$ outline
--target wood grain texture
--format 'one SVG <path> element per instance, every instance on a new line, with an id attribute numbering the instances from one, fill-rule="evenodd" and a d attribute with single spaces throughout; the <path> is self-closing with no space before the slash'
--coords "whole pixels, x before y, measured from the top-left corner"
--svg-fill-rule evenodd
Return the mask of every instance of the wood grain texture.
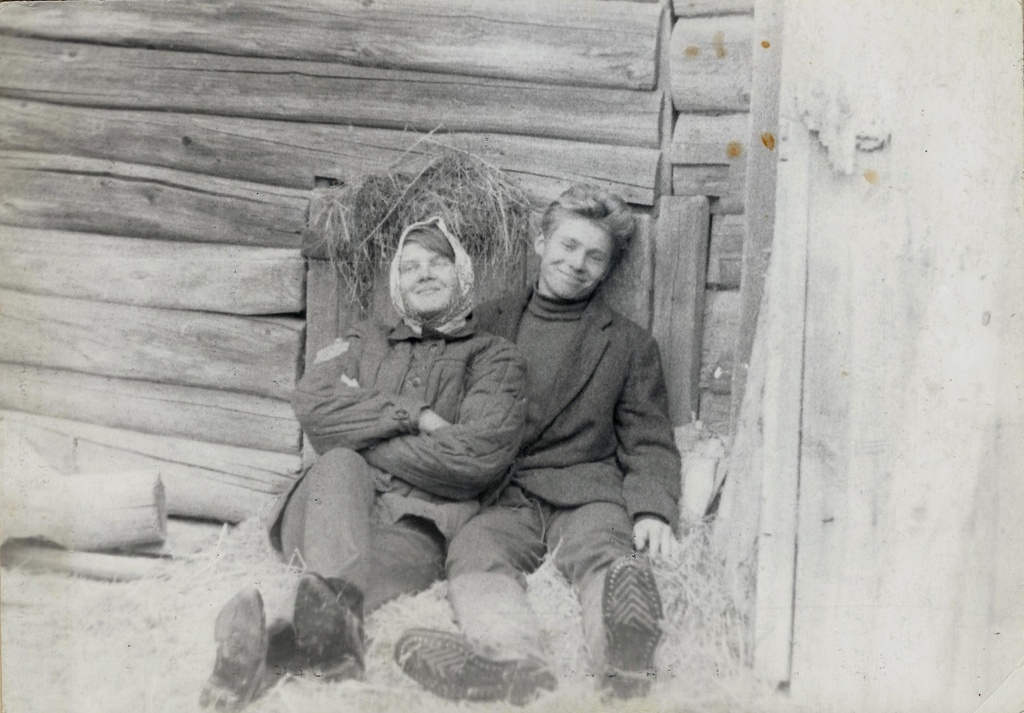
<path id="1" fill-rule="evenodd" d="M 673 185 L 673 196 L 708 196 L 714 198 L 711 207 L 712 212 L 716 214 L 739 214 L 744 212 L 744 197 L 746 161 L 737 161 L 730 165 L 677 165 L 672 167 Z"/>
<path id="2" fill-rule="evenodd" d="M 258 514 L 272 505 L 277 496 L 291 484 L 302 470 L 301 456 L 206 443 L 194 440 L 151 435 L 62 419 L 3 411 L 0 417 L 15 424 L 33 445 L 53 461 L 59 461 L 62 471 L 70 473 L 94 473 L 118 470 L 159 471 L 164 484 L 168 514 L 235 522 Z"/>
<path id="3" fill-rule="evenodd" d="M 712 216 L 707 284 L 718 289 L 738 289 L 741 283 L 741 267 L 746 221 L 744 215 L 717 214 Z"/>
<path id="4" fill-rule="evenodd" d="M 753 29 L 753 18 L 745 15 L 716 17 L 684 18 L 677 21 L 673 29 L 670 51 L 672 98 L 676 109 L 682 112 L 740 112 L 748 110 L 750 102 Z"/>
<path id="5" fill-rule="evenodd" d="M 740 301 L 738 291 L 706 290 L 704 301 L 703 333 L 701 351 L 701 370 L 700 387 L 717 395 L 728 394 L 731 388 L 735 346 L 740 313 L 739 309 Z"/>
<path id="6" fill-rule="evenodd" d="M 702 325 L 704 312 L 705 275 L 710 217 L 708 199 L 701 197 L 672 197 L 660 199 L 656 224 L 654 290 L 652 331 L 660 346 L 668 389 L 672 422 L 675 426 L 690 422 L 698 409 L 698 394 L 700 370 Z"/>
<path id="7" fill-rule="evenodd" d="M 655 231 L 654 222 L 649 215 L 639 214 L 637 218 L 637 231 L 627 252 L 612 274 L 599 288 L 601 294 L 611 308 L 647 329 L 651 326 L 652 301 L 654 273 Z"/>
<path id="8" fill-rule="evenodd" d="M 85 1 L 55 5 L 11 5 L 0 16 L 0 33 L 105 44 L 231 55 L 306 59 L 373 67 L 486 76 L 548 83 L 652 89 L 655 79 L 655 54 L 661 13 L 659 5 L 604 1 L 597 11 L 589 1 L 573 0 L 551 3 L 540 0 L 508 0 L 499 4 L 474 0 L 318 0 L 254 3 L 227 0 L 180 0 L 155 3 Z"/>
<path id="9" fill-rule="evenodd" d="M 112 109 L 162 111 L 426 131 L 501 133 L 652 147 L 659 145 L 660 91 L 641 91 L 519 82 L 464 76 L 365 68 L 342 64 L 188 53 L 9 37 L 4 39 L 4 61 L 0 68 L 0 96 L 66 105 Z"/>
<path id="10" fill-rule="evenodd" d="M 672 143 L 669 156 L 672 164 L 722 164 L 727 165 L 746 160 L 749 127 L 749 113 L 736 113 L 713 115 L 682 113 L 677 117 L 672 136 Z"/>
<path id="11" fill-rule="evenodd" d="M 0 287 L 19 291 L 135 305 L 249 315 L 298 313 L 304 311 L 304 261 L 299 250 L 176 242 L 106 236 L 0 225 Z"/>
<path id="12" fill-rule="evenodd" d="M 414 132 L 333 125 L 141 111 L 114 111 L 0 99 L 0 110 L 6 118 L 0 129 L 0 147 L 43 154 L 55 152 L 127 164 L 161 166 L 179 171 L 172 180 L 189 185 L 192 174 L 205 174 L 243 181 L 275 193 L 261 183 L 312 190 L 317 176 L 351 183 L 393 167 L 415 172 L 447 146 L 471 152 L 510 174 L 541 208 L 574 182 L 591 182 L 614 191 L 636 205 L 653 205 L 660 152 L 654 149 L 512 135 L 463 133 L 423 135 Z M 93 165 L 92 171 L 111 170 Z M 213 192 L 229 189 L 215 186 Z"/>
<path id="13" fill-rule="evenodd" d="M 672 0 L 672 6 L 674 14 L 679 17 L 690 17 L 741 14 L 753 14 L 755 7 L 755 0 Z"/>
<path id="14" fill-rule="evenodd" d="M 299 452 L 301 434 L 299 425 L 288 402 L 218 389 L 210 389 L 10 364 L 0 364 L 0 408 L 68 419 L 151 434 L 193 439 L 261 450 L 294 454 Z"/>
<path id="15" fill-rule="evenodd" d="M 0 290 L 0 362 L 70 370 L 96 374 L 245 392 L 280 399 L 289 399 L 299 370 L 305 322 L 296 318 L 243 317 L 102 303 Z"/>
<path id="16" fill-rule="evenodd" d="M 101 233 L 132 237 L 277 247 L 298 247 L 305 224 L 308 199 L 303 191 L 207 176 L 177 170 L 87 158 L 9 151 L 0 154 L 0 223 L 27 227 Z"/>

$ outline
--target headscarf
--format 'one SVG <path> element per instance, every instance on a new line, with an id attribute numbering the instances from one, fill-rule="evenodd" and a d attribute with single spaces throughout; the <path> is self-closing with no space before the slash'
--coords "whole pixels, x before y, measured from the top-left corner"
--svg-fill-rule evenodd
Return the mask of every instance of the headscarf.
<path id="1" fill-rule="evenodd" d="M 472 293 L 474 282 L 474 273 L 471 259 L 459 241 L 449 231 L 442 218 L 437 216 L 409 225 L 402 232 L 395 255 L 390 266 L 389 283 L 392 302 L 397 312 L 406 324 L 417 334 L 421 334 L 423 327 L 429 327 L 443 334 L 449 334 L 465 325 L 468 316 L 472 309 Z M 402 297 L 400 285 L 400 261 L 406 238 L 412 231 L 429 226 L 436 227 L 447 239 L 455 255 L 455 283 L 447 308 L 437 315 L 425 320 L 418 315 L 409 313 Z"/>

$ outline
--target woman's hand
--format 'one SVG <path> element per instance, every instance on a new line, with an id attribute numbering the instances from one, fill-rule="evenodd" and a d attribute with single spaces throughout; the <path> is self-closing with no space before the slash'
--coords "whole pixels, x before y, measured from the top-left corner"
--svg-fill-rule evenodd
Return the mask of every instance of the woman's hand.
<path id="1" fill-rule="evenodd" d="M 440 416 L 430 408 L 426 408 L 421 411 L 419 417 L 419 429 L 421 433 L 431 434 L 437 430 L 452 425 L 446 420 Z"/>

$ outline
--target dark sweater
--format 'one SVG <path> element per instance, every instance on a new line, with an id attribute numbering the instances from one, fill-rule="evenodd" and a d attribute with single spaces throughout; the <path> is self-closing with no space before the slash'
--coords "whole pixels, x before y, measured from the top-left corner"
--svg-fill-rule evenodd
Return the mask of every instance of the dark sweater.
<path id="1" fill-rule="evenodd" d="M 547 298 L 535 292 L 527 306 L 516 336 L 516 343 L 527 364 L 528 384 L 528 403 L 532 406 L 546 406 L 565 356 L 580 330 L 580 319 L 588 302 L 565 303 Z M 535 422 L 544 409 L 533 408 L 528 411 L 527 421 L 532 415 Z"/>

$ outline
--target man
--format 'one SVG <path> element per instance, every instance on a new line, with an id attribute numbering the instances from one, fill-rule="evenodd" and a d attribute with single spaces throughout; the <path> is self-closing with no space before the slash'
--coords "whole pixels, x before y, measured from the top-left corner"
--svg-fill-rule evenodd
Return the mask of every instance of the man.
<path id="1" fill-rule="evenodd" d="M 300 670 L 327 681 L 361 677 L 364 669 L 363 616 L 393 597 L 422 590 L 443 576 L 447 543 L 479 508 L 478 497 L 503 479 L 518 449 L 524 422 L 524 366 L 514 347 L 502 338 L 478 331 L 471 316 L 473 273 L 469 256 L 438 217 L 409 226 L 401 237 L 390 272 L 391 301 L 403 321 L 391 328 L 369 321 L 348 329 L 342 338 L 318 354 L 314 365 L 298 384 L 292 406 L 319 457 L 292 491 L 282 496 L 271 519 L 271 539 L 287 560 L 296 552 L 308 569 L 298 583 L 293 610 L 280 613 L 268 631 L 263 600 L 255 588 L 244 589 L 224 607 L 216 622 L 217 661 L 200 703 L 221 710 L 239 710 L 261 692 L 276 672 Z"/>
<path id="2" fill-rule="evenodd" d="M 648 692 L 655 648 L 660 638 L 661 603 L 648 563 L 635 550 L 645 551 L 652 559 L 675 557 L 679 547 L 672 531 L 677 522 L 680 487 L 680 460 L 667 414 L 666 392 L 656 343 L 645 330 L 608 309 L 593 293 L 621 258 L 635 230 L 635 219 L 622 198 L 589 185 L 570 188 L 547 209 L 535 248 L 541 262 L 535 289 L 484 305 L 477 311 L 480 326 L 515 342 L 526 359 L 528 375 L 527 425 L 513 478 L 496 503 L 472 519 L 451 543 L 447 564 L 450 599 L 465 637 L 420 629 L 407 632 L 396 647 L 396 659 L 405 672 L 436 694 L 455 699 L 530 701 L 540 690 L 554 688 L 555 680 L 545 661 L 540 632 L 526 599 L 524 574 L 536 569 L 548 552 L 579 593 L 588 652 L 600 684 L 622 698 L 643 695 Z"/>

